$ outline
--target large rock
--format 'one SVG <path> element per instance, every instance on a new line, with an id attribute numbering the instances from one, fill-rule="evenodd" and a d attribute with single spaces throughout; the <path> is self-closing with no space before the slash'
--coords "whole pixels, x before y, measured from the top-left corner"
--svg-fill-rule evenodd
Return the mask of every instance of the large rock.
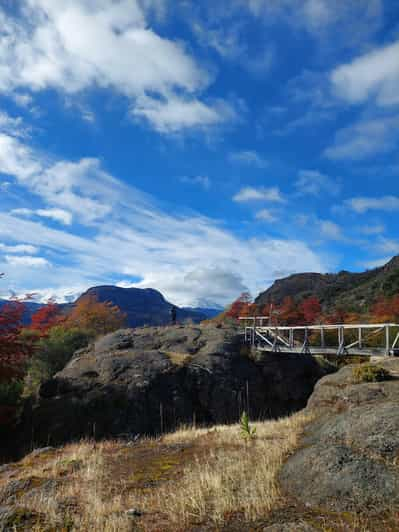
<path id="1" fill-rule="evenodd" d="M 375 508 L 381 509 L 399 504 L 399 471 L 397 467 L 399 454 L 399 359 L 385 359 L 377 364 L 390 371 L 392 378 L 383 382 L 355 384 L 352 373 L 353 366 L 345 367 L 335 374 L 325 377 L 319 381 L 308 403 L 307 410 L 314 413 L 316 417 L 307 429 L 300 448 L 286 463 L 281 474 L 281 481 L 284 489 L 306 504 L 317 508 L 322 507 L 335 511 L 360 510 Z"/>
<path id="2" fill-rule="evenodd" d="M 171 430 L 183 423 L 223 423 L 236 421 L 244 408 L 254 418 L 276 417 L 304 407 L 316 381 L 329 370 L 310 356 L 267 355 L 260 361 L 254 359 L 235 328 L 210 325 L 187 325 L 121 330 L 104 337 L 87 349 L 77 352 L 66 368 L 41 386 L 39 402 L 25 413 L 25 434 L 37 444 L 55 444 L 84 436 L 107 437 L 122 434 L 158 434 L 162 431 Z"/>

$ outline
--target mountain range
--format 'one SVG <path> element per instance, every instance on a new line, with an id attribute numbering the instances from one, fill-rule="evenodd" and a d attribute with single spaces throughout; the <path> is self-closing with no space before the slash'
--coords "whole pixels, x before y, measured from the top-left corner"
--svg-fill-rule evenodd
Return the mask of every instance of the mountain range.
<path id="1" fill-rule="evenodd" d="M 285 297 L 293 297 L 295 301 L 300 301 L 310 296 L 316 296 L 320 301 L 324 310 L 330 310 L 335 307 L 343 307 L 348 311 L 359 311 L 366 310 L 380 296 L 388 297 L 399 293 L 399 256 L 396 256 L 383 266 L 358 273 L 353 273 L 346 271 L 342 271 L 336 274 L 305 273 L 295 274 L 275 281 L 271 287 L 259 294 L 255 301 L 258 305 L 281 304 Z"/>
<path id="2" fill-rule="evenodd" d="M 117 306 L 126 314 L 126 325 L 130 327 L 134 327 L 146 325 L 162 325 L 170 323 L 172 303 L 168 302 L 160 292 L 154 289 L 125 288 L 109 285 L 111 286 L 99 286 L 90 288 L 84 293 L 73 303 L 59 305 L 65 313 L 83 298 L 89 296 L 93 296 L 100 302 L 104 302 L 108 301 Z M 205 308 L 177 307 L 177 321 L 180 322 L 191 320 L 195 323 L 214 317 L 222 311 L 222 308 Z M 25 325 L 30 323 L 31 317 L 33 313 L 43 306 L 43 304 L 32 302 L 27 302 L 23 321 Z M 0 310 L 4 304 L 9 302 L 4 299 L 0 299 Z"/>

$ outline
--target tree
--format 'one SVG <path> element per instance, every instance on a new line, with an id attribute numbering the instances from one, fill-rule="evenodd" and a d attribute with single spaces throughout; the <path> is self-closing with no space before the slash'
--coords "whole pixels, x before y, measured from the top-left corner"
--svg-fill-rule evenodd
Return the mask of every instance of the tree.
<path id="1" fill-rule="evenodd" d="M 87 345 L 89 341 L 89 333 L 84 330 L 76 328 L 67 329 L 62 325 L 57 325 L 49 329 L 46 335 L 41 338 L 38 342 L 34 353 L 29 362 L 27 374 L 25 378 L 25 384 L 24 395 L 32 395 L 36 393 L 41 383 L 50 378 L 57 372 L 63 369 L 71 358 L 75 351 Z"/>
<path id="2" fill-rule="evenodd" d="M 0 380 L 10 379 L 9 378 L 22 376 L 23 370 L 23 366 L 30 352 L 25 343 L 22 342 L 20 334 L 23 326 L 23 317 L 25 310 L 25 304 L 17 299 L 5 304 L 0 311 Z"/>
<path id="3" fill-rule="evenodd" d="M 378 323 L 397 322 L 399 321 L 399 293 L 390 298 L 384 297 L 380 297 L 373 306 L 371 310 L 371 316 L 372 320 Z"/>
<path id="4" fill-rule="evenodd" d="M 236 318 L 243 316 L 249 316 L 249 305 L 251 301 L 251 295 L 247 292 L 243 292 L 231 305 L 229 309 L 226 314 L 227 317 Z"/>
<path id="5" fill-rule="evenodd" d="M 32 315 L 30 328 L 35 331 L 38 331 L 41 336 L 43 336 L 53 327 L 58 323 L 59 323 L 63 320 L 59 315 L 59 307 L 53 300 L 49 300 L 46 305 L 45 305 L 39 309 Z"/>
<path id="6" fill-rule="evenodd" d="M 289 296 L 284 298 L 282 305 L 278 307 L 277 312 L 279 319 L 283 325 L 291 326 L 299 325 L 303 324 L 304 318 L 303 314 L 300 308 L 293 298 Z"/>
<path id="7" fill-rule="evenodd" d="M 124 326 L 126 321 L 126 314 L 122 313 L 118 306 L 114 305 L 110 302 L 99 302 L 95 296 L 90 295 L 80 298 L 69 315 L 67 316 L 64 324 L 66 328 L 77 328 L 86 330 L 92 337 L 94 337 L 114 331 Z"/>
<path id="8" fill-rule="evenodd" d="M 320 318 L 322 309 L 321 310 L 321 305 L 319 299 L 315 296 L 310 296 L 302 301 L 299 309 L 304 318 L 305 325 L 310 325 L 316 323 L 319 318 Z"/>

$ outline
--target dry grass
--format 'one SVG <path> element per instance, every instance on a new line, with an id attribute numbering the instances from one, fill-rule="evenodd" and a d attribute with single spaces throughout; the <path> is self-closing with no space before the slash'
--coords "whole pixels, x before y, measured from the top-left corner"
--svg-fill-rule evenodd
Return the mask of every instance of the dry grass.
<path id="1" fill-rule="evenodd" d="M 16 491 L 13 505 L 32 513 L 22 528 L 18 525 L 15 529 L 39 532 L 60 531 L 126 532 L 133 530 L 153 531 L 212 530 L 263 530 L 264 526 L 271 523 L 300 522 L 308 523 L 322 531 L 353 531 L 380 530 L 381 519 L 376 525 L 366 517 L 340 514 L 335 515 L 312 511 L 286 499 L 278 488 L 278 475 L 285 458 L 295 450 L 305 427 L 311 420 L 310 415 L 300 412 L 290 417 L 275 421 L 253 423 L 257 430 L 255 439 L 247 441 L 241 437 L 239 425 L 219 426 L 209 429 L 187 427 L 158 439 L 141 440 L 134 444 L 118 441 L 107 441 L 95 444 L 89 440 L 37 455 L 29 455 L 6 473 L 0 473 L 0 500 L 2 488 L 9 482 L 30 479 L 31 486 Z M 391 526 L 392 520 L 389 514 L 383 524 L 386 531 L 398 530 Z M 131 508 L 139 509 L 141 516 L 129 517 L 125 511 Z M 20 513 L 18 519 L 26 518 Z"/>
<path id="2" fill-rule="evenodd" d="M 164 442 L 189 442 L 196 441 L 207 449 L 206 457 L 199 458 L 185 467 L 180 480 L 171 491 L 170 486 L 164 486 L 149 495 L 143 502 L 146 508 L 157 509 L 166 515 L 169 522 L 180 526 L 192 522 L 201 523 L 207 520 L 219 525 L 230 517 L 239 514 L 248 522 L 255 521 L 278 507 L 282 502 L 277 480 L 277 476 L 285 457 L 296 448 L 304 427 L 310 419 L 308 414 L 301 413 L 280 420 L 252 424 L 257 428 L 256 437 L 250 441 L 244 441 L 238 425 L 220 426 L 210 430 L 200 429 L 184 429 L 164 437 Z"/>
<path id="3" fill-rule="evenodd" d="M 183 366 L 187 364 L 192 358 L 191 354 L 186 353 L 172 352 L 165 352 L 165 355 L 167 355 L 172 363 L 177 366 Z"/>

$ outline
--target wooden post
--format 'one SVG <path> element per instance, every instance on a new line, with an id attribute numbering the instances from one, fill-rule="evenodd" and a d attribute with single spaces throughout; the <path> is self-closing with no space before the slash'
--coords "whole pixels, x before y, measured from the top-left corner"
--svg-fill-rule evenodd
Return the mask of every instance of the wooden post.
<path id="1" fill-rule="evenodd" d="M 293 348 L 294 346 L 294 331 L 295 330 L 291 329 L 289 331 L 289 344 L 290 348 Z"/>
<path id="2" fill-rule="evenodd" d="M 386 355 L 389 356 L 390 354 L 390 327 L 391 326 L 387 325 L 385 327 L 386 346 Z"/>
<path id="3" fill-rule="evenodd" d="M 321 347 L 324 348 L 325 348 L 325 338 L 324 329 L 322 326 L 320 330 L 321 343 Z"/>
<path id="4" fill-rule="evenodd" d="M 358 332 L 358 341 L 359 349 L 362 349 L 363 348 L 362 333 L 362 329 L 363 328 L 359 327 Z"/>

